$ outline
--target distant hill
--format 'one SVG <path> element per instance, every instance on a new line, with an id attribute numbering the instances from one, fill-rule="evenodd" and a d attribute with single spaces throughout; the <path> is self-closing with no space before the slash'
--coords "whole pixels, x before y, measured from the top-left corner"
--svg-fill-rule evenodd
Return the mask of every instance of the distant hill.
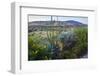
<path id="1" fill-rule="evenodd" d="M 73 25 L 71 26 L 75 25 L 79 26 L 80 25 L 85 25 L 82 23 L 77 21 L 71 20 L 67 20 L 69 21 L 65 21 L 67 25 Z"/>
<path id="2" fill-rule="evenodd" d="M 60 27 L 62 30 L 63 25 L 65 27 L 70 27 L 68 28 L 73 27 L 87 27 L 87 25 L 77 21 L 71 20 L 67 20 L 69 21 L 37 21 L 29 22 L 28 25 L 28 31 L 30 32 L 38 30 L 41 30 L 40 27 L 44 28 L 48 27 L 49 28 L 50 27 L 51 29 L 51 25 L 53 29 L 54 28 Z"/>
<path id="3" fill-rule="evenodd" d="M 60 26 L 82 26 L 87 24 L 85 24 L 77 21 L 71 20 L 67 20 L 69 21 L 36 21 L 30 22 L 29 21 L 28 26 L 49 26 L 53 24 L 54 26 L 54 24 L 58 24 Z"/>

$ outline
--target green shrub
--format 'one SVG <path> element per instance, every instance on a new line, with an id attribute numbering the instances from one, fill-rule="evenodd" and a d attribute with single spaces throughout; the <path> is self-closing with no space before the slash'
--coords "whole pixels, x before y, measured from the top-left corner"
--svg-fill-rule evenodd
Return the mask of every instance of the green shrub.
<path id="1" fill-rule="evenodd" d="M 39 60 L 50 59 L 50 51 L 49 53 L 47 44 L 45 44 L 42 37 L 38 34 L 34 34 L 34 36 L 30 35 L 28 38 L 28 60 Z"/>
<path id="2" fill-rule="evenodd" d="M 63 59 L 67 59 L 74 58 L 73 55 L 75 53 L 71 53 L 72 49 L 75 45 L 76 41 L 76 36 L 74 32 L 72 31 L 67 31 L 69 32 L 65 32 L 61 34 L 60 39 L 62 45 L 63 45 L 61 53 Z"/>
<path id="3" fill-rule="evenodd" d="M 63 48 L 61 52 L 62 54 L 62 58 L 67 59 L 81 58 L 85 55 L 87 54 L 88 50 L 88 32 L 87 28 L 74 28 L 74 31 L 72 32 L 67 32 L 67 34 L 65 34 L 61 37 L 64 37 L 61 39 L 63 44 Z"/>
<path id="4" fill-rule="evenodd" d="M 73 49 L 75 53 L 76 53 L 78 58 L 80 58 L 86 54 L 88 53 L 88 29 L 86 28 L 78 28 L 73 32 L 75 32 L 77 39 L 76 38 L 77 42 L 75 46 Z"/>

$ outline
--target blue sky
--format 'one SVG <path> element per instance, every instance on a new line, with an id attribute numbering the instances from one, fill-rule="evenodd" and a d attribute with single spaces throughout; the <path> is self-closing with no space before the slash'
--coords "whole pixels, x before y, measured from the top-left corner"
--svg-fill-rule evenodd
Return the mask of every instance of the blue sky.
<path id="1" fill-rule="evenodd" d="M 61 16 L 55 17 L 57 16 L 53 16 L 52 19 L 58 21 L 56 20 L 61 21 L 66 21 L 71 20 L 78 21 L 85 24 L 88 24 L 88 18 L 86 17 L 79 17 L 75 16 L 77 17 L 73 16 L 69 16 L 71 17 L 67 16 L 65 17 Z M 34 21 L 47 21 L 51 20 L 51 16 L 29 16 L 29 22 Z"/>

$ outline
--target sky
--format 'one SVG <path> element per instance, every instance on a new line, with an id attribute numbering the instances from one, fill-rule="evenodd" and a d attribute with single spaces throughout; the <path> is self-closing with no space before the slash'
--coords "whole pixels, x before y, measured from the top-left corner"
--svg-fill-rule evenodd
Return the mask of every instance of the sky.
<path id="1" fill-rule="evenodd" d="M 56 21 L 58 20 L 59 21 L 65 21 L 72 20 L 80 22 L 86 24 L 88 24 L 88 18 L 87 17 L 83 17 L 73 16 L 53 16 L 52 19 Z M 51 16 L 39 16 L 31 15 L 33 16 L 29 16 L 29 22 L 36 21 L 50 21 L 51 20 Z"/>

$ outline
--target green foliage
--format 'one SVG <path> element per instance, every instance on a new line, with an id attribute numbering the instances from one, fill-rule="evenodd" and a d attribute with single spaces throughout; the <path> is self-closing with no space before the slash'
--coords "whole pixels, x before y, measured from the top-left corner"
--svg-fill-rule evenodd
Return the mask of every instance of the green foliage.
<path id="1" fill-rule="evenodd" d="M 72 53 L 73 50 L 71 49 L 75 46 L 76 42 L 76 36 L 74 32 L 70 31 L 69 32 L 65 32 L 61 34 L 60 39 L 61 43 L 63 46 L 62 45 L 62 50 L 61 55 L 62 53 L 62 58 L 68 59 L 71 58 L 75 58 L 73 57 L 74 55 L 73 51 Z"/>
<path id="2" fill-rule="evenodd" d="M 45 44 L 41 41 L 43 39 L 39 36 L 41 35 L 34 34 L 34 36 L 29 36 L 28 39 L 28 52 L 29 50 L 28 55 L 29 56 L 28 59 L 31 60 L 35 60 L 48 59 L 49 55 L 47 48 L 47 45 Z"/>
<path id="3" fill-rule="evenodd" d="M 36 33 L 34 32 L 33 34 L 29 34 L 28 39 L 28 60 L 43 60 L 58 59 L 68 59 L 81 58 L 85 55 L 87 54 L 88 50 L 88 28 L 83 27 L 83 28 L 81 27 L 79 28 L 73 28 L 73 32 L 72 30 L 70 31 L 53 31 L 55 30 L 51 31 L 47 31 L 43 32 L 45 34 L 40 33 Z"/>
<path id="4" fill-rule="evenodd" d="M 77 37 L 76 41 L 77 39 L 77 42 L 74 48 L 73 49 L 76 53 L 78 58 L 80 58 L 84 55 L 87 54 L 88 50 L 87 52 L 88 48 L 88 29 L 86 28 L 79 28 L 74 31 Z"/>
<path id="5" fill-rule="evenodd" d="M 62 57 L 60 58 L 64 59 L 62 58 L 67 59 L 82 58 L 83 56 L 87 54 L 88 50 L 88 32 L 87 28 L 75 28 L 73 31 L 62 34 L 61 34 L 60 38 L 61 42 L 59 43 L 63 44 L 63 48 L 61 52 Z"/>

